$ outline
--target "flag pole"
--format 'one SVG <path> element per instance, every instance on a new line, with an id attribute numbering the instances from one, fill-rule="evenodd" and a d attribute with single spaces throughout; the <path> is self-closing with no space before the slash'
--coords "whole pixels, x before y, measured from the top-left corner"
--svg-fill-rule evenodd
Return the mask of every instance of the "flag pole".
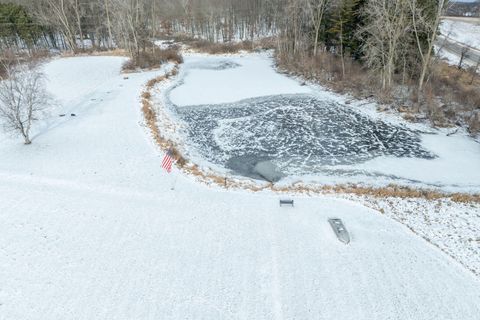
<path id="1" fill-rule="evenodd" d="M 168 175 L 170 172 L 171 174 L 172 169 L 172 165 L 175 161 L 175 159 L 173 153 L 172 147 L 170 147 L 166 152 L 161 164 L 162 168 L 166 170 Z M 173 181 L 171 185 L 170 190 L 174 190 L 175 188 L 177 178 L 177 174 L 173 177 Z"/>
<path id="2" fill-rule="evenodd" d="M 171 186 L 170 190 L 174 191 L 175 189 L 176 184 L 178 176 L 178 171 L 177 174 L 174 174 L 173 182 Z"/>

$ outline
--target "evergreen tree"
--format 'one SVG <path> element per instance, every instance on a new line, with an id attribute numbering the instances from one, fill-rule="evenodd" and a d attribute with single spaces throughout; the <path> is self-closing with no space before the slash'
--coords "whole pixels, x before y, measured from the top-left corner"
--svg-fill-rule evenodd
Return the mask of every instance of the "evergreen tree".
<path id="1" fill-rule="evenodd" d="M 41 26 L 30 16 L 25 8 L 21 6 L 8 3 L 10 4 L 0 4 L 0 39 L 3 39 L 4 44 L 9 47 L 21 47 L 25 46 L 30 49 L 34 46 L 39 37 L 41 36 L 42 30 Z"/>

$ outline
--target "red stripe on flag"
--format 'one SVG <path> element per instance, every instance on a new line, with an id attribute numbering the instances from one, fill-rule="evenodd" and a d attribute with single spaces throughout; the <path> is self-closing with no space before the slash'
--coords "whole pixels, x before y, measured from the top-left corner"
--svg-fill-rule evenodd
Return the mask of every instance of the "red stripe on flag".
<path id="1" fill-rule="evenodd" d="M 162 168 L 163 168 L 169 173 L 170 173 L 172 168 L 173 158 L 171 157 L 169 152 L 167 152 L 164 157 L 162 163 Z"/>

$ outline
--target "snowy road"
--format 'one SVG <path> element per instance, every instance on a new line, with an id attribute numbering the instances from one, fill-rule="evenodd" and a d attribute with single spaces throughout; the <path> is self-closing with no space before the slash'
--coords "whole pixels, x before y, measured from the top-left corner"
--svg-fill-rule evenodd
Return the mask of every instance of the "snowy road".
<path id="1" fill-rule="evenodd" d="M 461 57 L 463 56 L 462 66 L 476 66 L 480 60 L 480 19 L 476 18 L 448 17 L 449 18 L 444 18 L 440 26 L 441 36 L 438 37 L 437 46 L 438 54 L 454 65 L 457 66 Z"/>
<path id="2" fill-rule="evenodd" d="M 61 104 L 57 113 L 74 112 L 77 117 L 53 118 L 42 128 L 31 146 L 23 146 L 20 142 L 1 136 L 0 148 L 0 319 L 339 319 L 391 319 L 477 319 L 480 309 L 480 286 L 477 279 L 457 263 L 401 225 L 369 209 L 349 201 L 325 197 L 296 197 L 295 208 L 279 208 L 276 194 L 227 191 L 203 186 L 186 177 L 179 176 L 175 192 L 170 190 L 173 175 L 164 174 L 160 168 L 161 156 L 141 124 L 139 96 L 142 85 L 158 73 L 153 72 L 133 74 L 126 81 L 118 72 L 122 59 L 105 57 L 89 58 L 56 59 L 45 67 Z M 335 216 L 343 219 L 352 236 L 352 243 L 347 247 L 336 240 L 326 219 Z M 83 77 L 71 77 L 71 69 L 88 70 Z"/>
<path id="3" fill-rule="evenodd" d="M 445 51 L 457 57 L 458 60 L 463 56 L 462 64 L 466 63 L 469 65 L 473 66 L 477 65 L 478 61 L 480 61 L 480 50 L 459 42 L 454 41 L 453 39 L 440 36 L 438 39 L 438 46 L 441 48 L 442 52 Z"/>

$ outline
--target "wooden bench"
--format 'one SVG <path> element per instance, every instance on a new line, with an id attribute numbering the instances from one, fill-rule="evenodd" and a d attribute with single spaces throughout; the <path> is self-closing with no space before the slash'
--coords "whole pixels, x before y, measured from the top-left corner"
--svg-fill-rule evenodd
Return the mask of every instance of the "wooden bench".
<path id="1" fill-rule="evenodd" d="M 286 205 L 291 206 L 293 207 L 294 205 L 294 200 L 286 199 L 281 199 L 280 202 L 280 206 Z"/>

